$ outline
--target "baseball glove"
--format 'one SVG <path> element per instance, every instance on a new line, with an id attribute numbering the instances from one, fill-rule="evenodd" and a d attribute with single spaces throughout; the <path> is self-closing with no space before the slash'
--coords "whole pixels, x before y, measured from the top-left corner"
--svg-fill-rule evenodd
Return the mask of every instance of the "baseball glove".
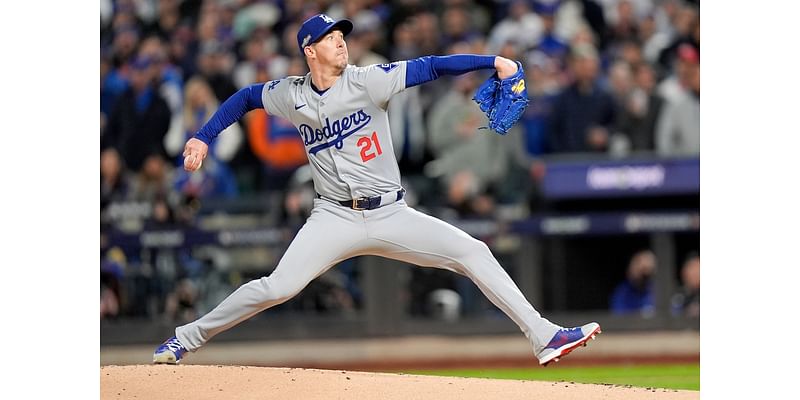
<path id="1" fill-rule="evenodd" d="M 518 71 L 510 77 L 501 80 L 496 73 L 486 80 L 477 90 L 473 99 L 487 116 L 489 121 L 489 128 L 504 136 L 508 131 L 520 118 L 529 102 L 524 77 L 524 73 L 521 63 L 517 60 Z"/>

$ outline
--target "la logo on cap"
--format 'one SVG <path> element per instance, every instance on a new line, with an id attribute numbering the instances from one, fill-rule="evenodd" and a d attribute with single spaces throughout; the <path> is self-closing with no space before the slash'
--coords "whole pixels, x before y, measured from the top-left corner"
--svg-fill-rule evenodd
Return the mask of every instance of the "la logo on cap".
<path id="1" fill-rule="evenodd" d="M 326 33 L 334 29 L 340 30 L 345 36 L 353 30 L 353 25 L 351 21 L 344 19 L 338 21 L 325 14 L 317 14 L 307 19 L 301 26 L 297 34 L 297 42 L 301 52 L 303 52 L 305 47 L 318 40 Z"/>

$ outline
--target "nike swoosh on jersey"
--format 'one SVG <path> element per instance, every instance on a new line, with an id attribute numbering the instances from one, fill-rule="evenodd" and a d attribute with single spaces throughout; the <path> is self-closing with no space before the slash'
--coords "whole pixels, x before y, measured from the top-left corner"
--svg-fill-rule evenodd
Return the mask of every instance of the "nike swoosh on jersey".
<path id="1" fill-rule="evenodd" d="M 307 105 L 308 104 L 301 104 L 303 105 L 298 105 L 300 106 L 296 105 L 294 106 L 295 110 L 298 110 L 303 107 Z"/>

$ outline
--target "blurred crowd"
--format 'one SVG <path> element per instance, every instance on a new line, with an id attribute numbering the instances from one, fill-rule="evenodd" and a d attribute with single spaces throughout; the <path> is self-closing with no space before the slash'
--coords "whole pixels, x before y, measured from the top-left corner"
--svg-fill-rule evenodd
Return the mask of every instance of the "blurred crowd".
<path id="1" fill-rule="evenodd" d="M 632 255 L 625 274 L 625 279 L 617 285 L 612 293 L 610 300 L 610 308 L 611 312 L 616 314 L 635 313 L 640 313 L 646 317 L 655 315 L 654 281 L 657 265 L 656 255 L 650 250 L 642 250 Z"/>
<path id="2" fill-rule="evenodd" d="M 624 279 L 614 289 L 609 300 L 609 310 L 614 314 L 620 315 L 629 314 L 638 314 L 645 318 L 653 317 L 656 313 L 656 298 L 655 279 L 657 267 L 657 259 L 655 253 L 651 250 L 647 249 L 638 251 L 632 255 L 626 270 Z M 672 315 L 697 318 L 700 314 L 700 257 L 698 251 L 692 251 L 687 254 L 678 270 L 679 275 L 676 293 L 669 293 L 669 308 Z"/>
<path id="3" fill-rule="evenodd" d="M 471 99 L 477 87 L 493 71 L 479 71 L 456 77 L 446 77 L 405 91 L 394 97 L 389 106 L 390 125 L 409 203 L 422 207 L 439 208 L 461 217 L 494 215 L 501 205 L 516 205 L 528 210 L 549 158 L 563 153 L 620 158 L 640 153 L 660 157 L 699 157 L 699 75 L 700 49 L 699 0 L 521 0 L 509 1 L 445 0 L 441 1 L 325 0 L 100 0 L 100 121 L 101 229 L 138 230 L 162 226 L 192 226 L 202 205 L 215 200 L 238 199 L 263 195 L 274 202 L 263 205 L 279 224 L 300 224 L 309 212 L 313 191 L 302 141 L 290 122 L 255 109 L 217 137 L 199 173 L 187 174 L 181 167 L 183 145 L 232 93 L 250 84 L 309 72 L 296 46 L 296 33 L 303 20 L 319 12 L 353 21 L 356 29 L 346 38 L 352 64 L 361 66 L 426 56 L 464 53 L 497 54 L 523 62 L 531 103 L 521 121 L 504 137 L 480 129 L 488 121 Z M 180 310 L 199 286 L 170 284 L 163 292 L 159 309 Z M 184 262 L 176 261 L 180 277 L 192 276 Z M 103 254 L 104 260 L 120 259 L 124 254 Z M 179 260 L 185 255 L 173 254 L 169 258 Z"/>

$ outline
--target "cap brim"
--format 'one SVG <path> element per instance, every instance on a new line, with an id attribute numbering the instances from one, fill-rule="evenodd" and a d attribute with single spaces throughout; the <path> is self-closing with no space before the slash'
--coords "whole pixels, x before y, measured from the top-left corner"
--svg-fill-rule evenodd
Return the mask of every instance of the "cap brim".
<path id="1" fill-rule="evenodd" d="M 346 36 L 353 31 L 354 27 L 353 23 L 347 19 L 343 19 L 338 21 L 332 25 L 327 29 L 325 31 L 320 37 L 320 38 L 324 36 L 330 32 L 335 29 L 340 29 L 344 36 Z"/>

